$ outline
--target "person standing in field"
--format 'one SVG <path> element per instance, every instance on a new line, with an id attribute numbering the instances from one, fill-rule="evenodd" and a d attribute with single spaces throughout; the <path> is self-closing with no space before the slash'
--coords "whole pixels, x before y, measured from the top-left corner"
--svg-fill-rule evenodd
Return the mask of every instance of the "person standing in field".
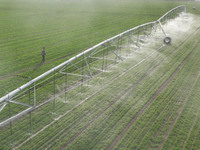
<path id="1" fill-rule="evenodd" d="M 46 51 L 45 53 L 45 48 L 44 46 L 41 52 L 42 58 L 42 63 L 44 63 L 45 59 Z"/>

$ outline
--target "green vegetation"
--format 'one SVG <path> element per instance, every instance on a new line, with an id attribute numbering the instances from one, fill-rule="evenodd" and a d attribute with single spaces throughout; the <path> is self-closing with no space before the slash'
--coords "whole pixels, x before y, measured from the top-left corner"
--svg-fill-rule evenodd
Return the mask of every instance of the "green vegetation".
<path id="1" fill-rule="evenodd" d="M 172 8 L 177 5 L 173 3 L 152 1 L 135 1 L 127 0 L 114 2 L 105 0 L 78 1 L 52 0 L 41 1 L 37 0 L 32 1 L 18 0 L 0 0 L 1 5 L 0 14 L 0 27 L 1 25 L 0 37 L 0 97 L 22 85 L 31 79 L 32 79 L 57 65 L 76 54 L 108 38 L 141 24 L 158 19 L 159 17 Z M 41 66 L 41 50 L 45 45 L 47 55 L 45 64 Z"/>
<path id="2" fill-rule="evenodd" d="M 200 110 L 199 92 L 200 80 L 200 63 L 199 59 L 200 53 L 200 32 L 199 25 L 193 25 L 192 29 L 184 33 L 171 35 L 173 40 L 171 45 L 163 45 L 162 39 L 158 40 L 159 34 L 154 33 L 146 42 L 152 43 L 143 46 L 138 50 L 127 48 L 126 39 L 119 52 L 126 59 L 122 62 L 98 60 L 93 62 L 91 70 L 95 72 L 99 69 L 105 70 L 73 88 L 75 80 L 82 81 L 81 77 L 68 76 L 68 82 L 64 76 L 60 76 L 55 83 L 51 80 L 45 81 L 45 86 L 37 89 L 36 99 L 39 104 L 53 97 L 53 93 L 61 93 L 67 84 L 67 92 L 60 95 L 50 102 L 43 105 L 36 110 L 0 129 L 0 149 L 6 150 L 14 148 L 19 149 L 70 149 L 74 150 L 105 149 L 200 149 Z M 4 28 L 1 32 L 0 63 L 2 78 L 9 75 L 40 64 L 41 58 L 40 53 L 43 46 L 47 48 L 47 56 L 45 64 L 16 75 L 33 78 L 67 59 L 65 56 L 71 57 L 77 53 L 98 43 L 105 39 L 137 25 L 157 19 L 169 10 L 182 2 L 154 1 L 143 0 L 139 2 L 128 0 L 114 2 L 92 0 L 84 1 L 64 1 L 59 0 L 31 1 L 18 0 L 14 2 L 10 0 L 0 0 L 2 3 L 0 13 L 5 22 L 0 22 Z M 31 79 L 25 78 L 19 80 L 20 76 L 12 76 L 0 81 L 2 89 L 12 90 Z M 1 113 L 0 120 L 3 120 L 23 109 L 15 104 L 9 103 Z M 29 97 L 33 98 L 33 90 L 29 90 L 30 94 L 23 96 L 19 101 L 28 103 Z M 193 13 L 192 7 L 190 2 L 188 11 Z M 111 58 L 112 53 L 107 52 L 106 58 Z M 6 91 L 1 90 L 2 97 Z M 162 33 L 158 27 L 157 32 Z M 128 50 L 134 50 L 131 54 Z M 9 105 L 11 110 L 9 115 Z M 86 70 L 87 66 L 82 68 Z"/>

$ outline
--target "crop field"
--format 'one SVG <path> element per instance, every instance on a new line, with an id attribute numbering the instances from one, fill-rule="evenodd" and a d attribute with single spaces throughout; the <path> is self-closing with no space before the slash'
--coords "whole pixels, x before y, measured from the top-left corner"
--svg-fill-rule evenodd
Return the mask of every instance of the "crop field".
<path id="1" fill-rule="evenodd" d="M 143 150 L 148 149 L 200 149 L 200 60 L 200 3 L 194 2 L 143 0 L 138 1 L 128 0 L 100 0 L 46 0 L 42 1 L 10 0 L 0 0 L 0 24 L 2 28 L 0 36 L 0 97 L 3 96 L 41 74 L 81 52 L 104 40 L 141 24 L 156 20 L 171 9 L 182 4 L 187 6 L 187 13 L 183 13 L 168 21 L 162 26 L 166 34 L 172 39 L 171 44 L 164 44 L 163 40 L 165 36 L 161 27 L 158 25 L 151 30 L 139 31 L 141 35 L 133 34 L 119 38 L 114 44 L 104 44 L 104 47 L 96 50 L 91 57 L 87 54 L 61 70 L 63 74 L 55 71 L 51 74 L 52 78 L 46 77 L 42 82 L 30 87 L 23 93 L 14 97 L 19 102 L 37 106 L 34 110 L 11 121 L 5 125 L 0 125 L 0 149 L 4 150 L 11 149 L 22 149 L 26 150 L 33 149 L 66 149 L 74 150 L 105 149 L 109 150 L 114 149 L 139 149 Z M 27 108 L 16 103 L 7 102 L 5 107 L 0 113 L 0 123 Z M 41 63 L 41 53 L 42 47 L 46 47 L 47 56 L 45 62 Z M 138 41 L 136 45 L 133 40 L 135 37 Z M 196 5 L 196 10 L 191 8 Z M 90 73 L 92 77 L 86 75 Z"/>
<path id="2" fill-rule="evenodd" d="M 43 1 L 37 0 L 32 1 L 20 0 L 0 0 L 1 5 L 0 14 L 0 24 L 1 28 L 0 35 L 0 97 L 13 90 L 25 83 L 78 53 L 104 40 L 140 24 L 156 20 L 163 14 L 177 5 L 173 3 L 161 2 L 162 3 L 152 2 L 147 2 L 148 4 L 144 1 L 141 2 L 128 0 L 114 2 L 105 0 L 101 1 L 84 1 L 76 0 L 72 1 L 58 0 L 47 0 Z M 42 47 L 46 47 L 46 52 L 47 54 L 45 63 L 41 66 L 41 53 Z"/>

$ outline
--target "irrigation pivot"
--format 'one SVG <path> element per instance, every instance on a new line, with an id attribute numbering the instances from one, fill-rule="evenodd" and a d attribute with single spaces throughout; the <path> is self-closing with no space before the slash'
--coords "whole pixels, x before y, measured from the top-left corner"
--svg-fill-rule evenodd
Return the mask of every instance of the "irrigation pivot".
<path id="1" fill-rule="evenodd" d="M 164 30 L 162 26 L 168 21 L 176 17 L 181 13 L 186 11 L 186 6 L 182 5 L 171 10 L 155 21 L 143 24 L 126 31 L 104 41 L 86 50 L 64 62 L 32 80 L 23 85 L 15 90 L 0 98 L 0 115 L 6 115 L 4 110 L 8 105 L 9 109 L 9 116 L 1 117 L 6 119 L 0 120 L 0 128 L 5 126 L 9 124 L 12 127 L 11 123 L 19 118 L 24 116 L 29 113 L 30 113 L 51 101 L 53 102 L 53 108 L 52 113 L 56 108 L 56 98 L 65 93 L 65 102 L 67 102 L 67 92 L 83 82 L 88 80 L 97 74 L 103 72 L 105 72 L 108 67 L 116 63 L 124 60 L 130 52 L 130 47 L 133 47 L 138 50 L 145 41 L 145 39 L 149 37 L 155 29 L 160 27 L 164 35 L 164 44 L 171 44 L 171 39 Z M 56 89 L 56 83 L 65 83 L 63 89 Z M 12 112 L 12 104 L 21 106 L 20 108 L 14 112 Z M 46 87 L 50 88 L 45 96 L 42 92 Z M 31 121 L 31 113 L 30 115 L 30 123 Z M 84 88 L 81 89 L 84 90 Z"/>

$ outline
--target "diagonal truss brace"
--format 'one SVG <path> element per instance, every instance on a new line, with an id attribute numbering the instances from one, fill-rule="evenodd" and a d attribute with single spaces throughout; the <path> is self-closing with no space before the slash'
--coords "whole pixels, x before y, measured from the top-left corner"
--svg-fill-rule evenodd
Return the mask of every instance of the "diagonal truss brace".
<path id="1" fill-rule="evenodd" d="M 88 62 L 86 56 L 85 58 L 85 53 L 84 55 L 84 59 L 86 63 L 89 73 L 89 76 L 92 77 L 92 74 L 89 63 Z"/>
<path id="2" fill-rule="evenodd" d="M 158 21 L 160 27 L 165 37 L 167 37 L 167 36 L 164 30 L 160 21 Z"/>
<path id="3" fill-rule="evenodd" d="M 59 73 L 64 74 L 77 76 L 81 77 L 90 78 L 92 77 L 92 73 L 91 72 L 90 67 L 85 57 L 84 56 L 84 61 L 85 61 L 89 71 L 89 74 L 76 65 L 71 62 L 69 62 L 70 64 L 82 72 L 84 75 L 75 74 L 71 73 L 68 73 L 63 71 L 67 66 L 67 65 L 60 70 Z"/>
<path id="4" fill-rule="evenodd" d="M 2 111 L 7 104 L 7 102 L 3 102 L 5 103 L 0 107 L 0 113 Z"/>
<path id="5" fill-rule="evenodd" d="M 130 35 L 134 36 L 132 32 L 129 32 L 129 35 L 127 36 L 129 40 L 133 42 L 139 49 L 140 47 L 138 40 L 137 38 L 137 41 L 134 41 L 131 37 Z"/>
<path id="6" fill-rule="evenodd" d="M 16 115 L 11 117 L 4 121 L 0 122 L 0 127 L 2 127 L 8 124 L 19 117 L 23 116 L 23 115 L 28 113 L 34 110 L 35 108 L 36 107 L 31 107 L 21 112 Z"/>
<path id="7" fill-rule="evenodd" d="M 104 60 L 105 58 L 101 57 L 89 57 L 95 59 Z M 119 62 L 116 60 L 112 59 L 108 59 L 106 58 L 106 60 L 115 61 Z"/>
<path id="8" fill-rule="evenodd" d="M 144 25 L 143 27 L 145 36 L 148 37 L 149 37 L 150 34 L 151 36 L 152 27 L 149 28 L 151 28 L 149 32 L 147 30 L 148 26 L 147 29 Z"/>
<path id="9" fill-rule="evenodd" d="M 21 105 L 28 107 L 33 107 L 33 106 L 23 103 L 12 100 L 9 100 L 9 102 L 10 102 Z"/>
<path id="10" fill-rule="evenodd" d="M 116 57 L 117 57 L 122 61 L 123 61 L 122 57 L 121 57 L 114 52 L 116 51 L 114 51 L 109 47 L 104 44 L 102 45 L 105 47 L 112 52 L 112 53 L 116 55 Z M 118 49 L 116 45 L 112 45 L 115 47 L 118 52 L 119 48 Z M 115 42 L 111 41 L 112 43 L 113 44 Z"/>
<path id="11" fill-rule="evenodd" d="M 35 95 L 34 97 L 34 106 L 23 103 L 22 102 L 18 102 L 13 100 L 8 97 L 6 101 L 2 104 L 0 108 L 0 112 L 4 109 L 9 102 L 14 103 L 20 105 L 25 106 L 30 108 L 35 107 Z M 34 93 L 35 94 L 35 90 Z M 35 86 L 34 87 L 35 89 Z"/>

